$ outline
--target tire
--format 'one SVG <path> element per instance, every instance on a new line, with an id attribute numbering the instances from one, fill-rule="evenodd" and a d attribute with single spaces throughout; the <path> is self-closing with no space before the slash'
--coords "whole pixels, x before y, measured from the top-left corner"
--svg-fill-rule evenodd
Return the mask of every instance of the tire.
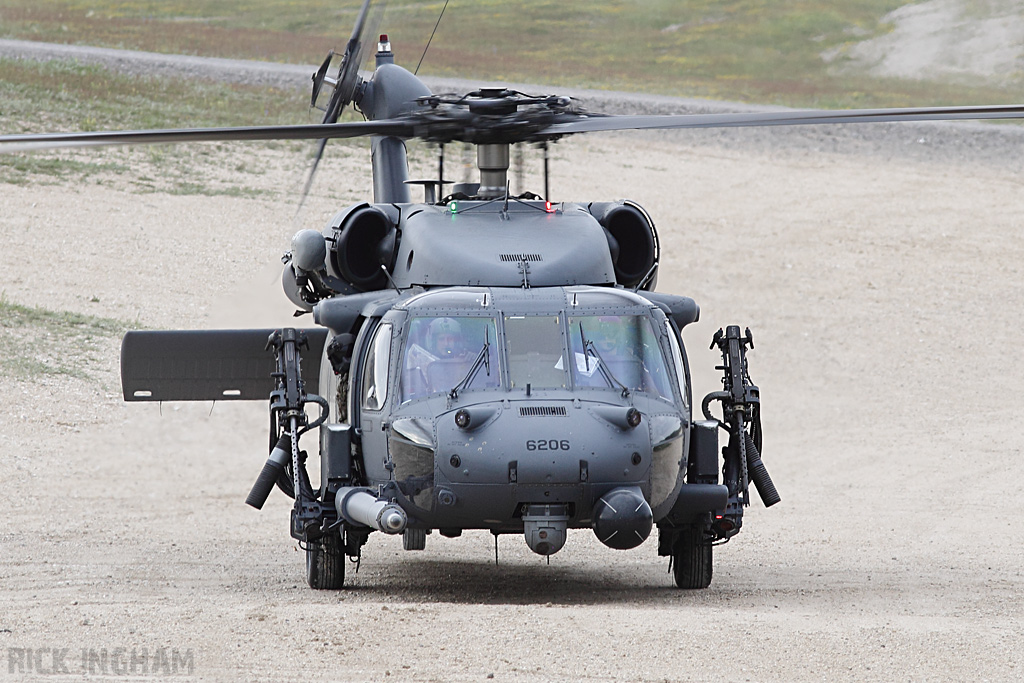
<path id="1" fill-rule="evenodd" d="M 311 588 L 319 590 L 337 590 L 343 588 L 346 558 L 341 538 L 336 534 L 331 534 L 323 537 L 319 542 L 310 542 L 306 552 L 306 565 L 307 583 Z"/>
<path id="2" fill-rule="evenodd" d="M 406 528 L 403 533 L 403 546 L 405 551 L 420 551 L 425 549 L 426 529 Z"/>
<path id="3" fill-rule="evenodd" d="M 713 546 L 704 540 L 703 535 L 700 529 L 690 528 L 680 532 L 674 547 L 673 560 L 673 570 L 676 586 L 681 589 L 705 589 L 711 584 L 713 571 Z"/>

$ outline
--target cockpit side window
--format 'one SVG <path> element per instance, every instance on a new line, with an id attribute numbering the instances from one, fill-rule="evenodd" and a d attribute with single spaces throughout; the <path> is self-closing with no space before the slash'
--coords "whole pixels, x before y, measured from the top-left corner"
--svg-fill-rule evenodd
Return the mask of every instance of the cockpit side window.
<path id="1" fill-rule="evenodd" d="M 388 323 L 382 323 L 375 332 L 363 370 L 362 397 L 362 407 L 367 410 L 377 411 L 383 407 L 387 399 L 388 391 L 388 369 L 389 365 L 392 335 L 392 325 Z"/>
<path id="2" fill-rule="evenodd" d="M 501 377 L 495 319 L 487 317 L 455 316 L 421 316 L 411 318 L 408 324 L 402 359 L 401 398 L 402 403 L 425 396 L 449 392 L 468 378 L 468 382 L 459 391 L 486 388 L 497 388 L 501 386 Z"/>
<path id="3" fill-rule="evenodd" d="M 632 315 L 604 315 L 600 316 L 572 316 L 568 318 L 570 343 L 573 360 L 571 364 L 574 386 L 619 389 L 621 384 L 630 390 L 654 394 L 671 402 L 672 392 L 666 362 L 650 321 L 646 316 Z"/>
<path id="4" fill-rule="evenodd" d="M 688 391 L 686 373 L 680 343 L 670 321 L 666 320 L 665 327 L 669 342 L 678 385 L 684 405 L 688 403 Z"/>

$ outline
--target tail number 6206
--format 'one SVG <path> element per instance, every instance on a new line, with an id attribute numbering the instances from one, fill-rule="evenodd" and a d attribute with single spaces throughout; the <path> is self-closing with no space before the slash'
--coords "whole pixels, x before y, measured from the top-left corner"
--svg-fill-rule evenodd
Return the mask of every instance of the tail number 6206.
<path id="1" fill-rule="evenodd" d="M 531 451 L 554 451 L 561 450 L 566 451 L 570 450 L 570 444 L 569 440 L 563 440 L 552 439 L 548 440 L 526 440 L 526 450 Z"/>

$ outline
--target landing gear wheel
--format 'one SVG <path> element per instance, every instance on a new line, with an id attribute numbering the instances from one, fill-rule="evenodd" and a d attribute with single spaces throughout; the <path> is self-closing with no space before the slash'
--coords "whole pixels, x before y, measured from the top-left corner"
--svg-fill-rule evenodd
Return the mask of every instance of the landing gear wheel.
<path id="1" fill-rule="evenodd" d="M 346 558 L 340 534 L 330 534 L 323 537 L 317 542 L 310 542 L 306 552 L 307 583 L 312 589 L 328 590 L 335 590 L 343 588 Z"/>
<path id="2" fill-rule="evenodd" d="M 426 529 L 406 528 L 403 533 L 403 546 L 406 551 L 425 550 L 426 533 Z"/>
<path id="3" fill-rule="evenodd" d="M 674 546 L 673 563 L 673 572 L 677 587 L 683 589 L 704 589 L 710 585 L 713 572 L 712 545 L 704 539 L 702 531 L 694 528 L 681 531 Z"/>

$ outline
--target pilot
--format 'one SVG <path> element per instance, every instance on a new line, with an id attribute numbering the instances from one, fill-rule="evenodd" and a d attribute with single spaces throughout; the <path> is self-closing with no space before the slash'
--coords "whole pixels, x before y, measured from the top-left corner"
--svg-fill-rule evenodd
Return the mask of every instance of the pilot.
<path id="1" fill-rule="evenodd" d="M 607 360 L 617 357 L 631 354 L 627 344 L 622 343 L 622 323 L 617 316 L 605 316 L 600 318 L 593 334 L 594 345 L 598 352 Z"/>
<path id="2" fill-rule="evenodd" d="M 422 337 L 423 346 L 413 341 L 414 333 L 410 333 L 404 363 L 402 387 L 402 402 L 425 395 L 449 390 L 465 377 L 474 360 L 467 350 L 465 335 L 459 322 L 452 318 L 442 317 L 430 320 Z"/>
<path id="3" fill-rule="evenodd" d="M 436 358 L 440 359 L 461 357 L 465 352 L 461 327 L 457 321 L 451 318 L 439 318 L 434 320 L 429 324 L 427 338 L 428 351 Z"/>
<path id="4" fill-rule="evenodd" d="M 450 390 L 454 386 L 465 376 L 472 361 L 466 352 L 464 335 L 460 323 L 452 318 L 437 318 L 430 323 L 427 329 L 426 351 L 433 360 L 424 366 L 427 391 L 431 393 Z"/>

